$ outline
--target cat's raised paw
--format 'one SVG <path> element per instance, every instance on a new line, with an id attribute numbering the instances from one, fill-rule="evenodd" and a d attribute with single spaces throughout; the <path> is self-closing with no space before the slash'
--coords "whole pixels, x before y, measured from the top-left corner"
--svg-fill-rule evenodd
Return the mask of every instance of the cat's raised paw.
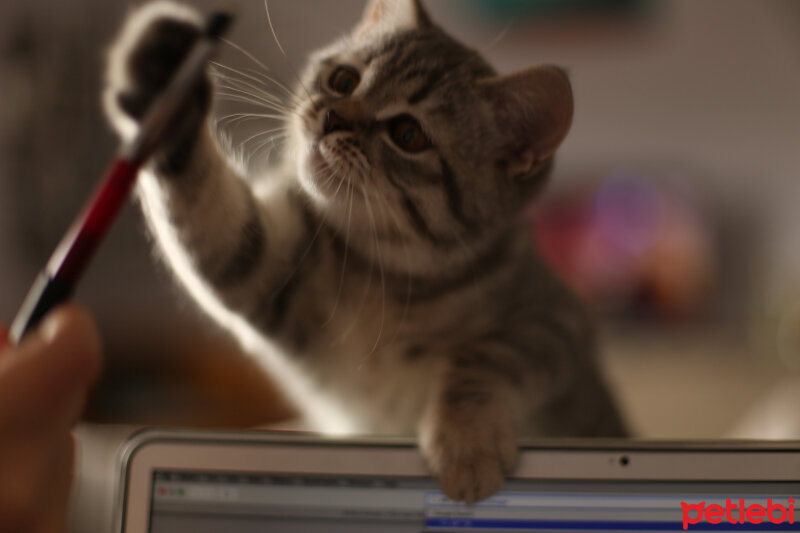
<path id="1" fill-rule="evenodd" d="M 194 10 L 182 5 L 165 1 L 158 1 L 144 6 L 131 15 L 110 51 L 104 100 L 107 113 L 113 125 L 124 138 L 129 138 L 135 133 L 138 124 L 158 94 L 168 83 L 181 62 L 201 35 L 201 18 Z M 208 113 L 211 99 L 211 85 L 207 79 L 203 79 L 186 104 L 181 124 L 173 138 L 177 138 L 175 145 L 192 139 Z"/>

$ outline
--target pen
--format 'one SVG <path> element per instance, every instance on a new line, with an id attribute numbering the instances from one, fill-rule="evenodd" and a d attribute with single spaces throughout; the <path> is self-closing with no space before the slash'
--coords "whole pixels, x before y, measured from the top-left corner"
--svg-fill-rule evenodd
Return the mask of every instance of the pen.
<path id="1" fill-rule="evenodd" d="M 217 11 L 208 18 L 202 36 L 188 54 L 166 87 L 150 106 L 135 137 L 122 145 L 115 159 L 89 202 L 60 241 L 43 270 L 38 275 L 13 321 L 9 333 L 10 342 L 17 344 L 51 309 L 70 298 L 92 256 L 127 199 L 139 171 L 162 141 L 179 114 L 186 97 L 203 75 L 205 67 L 215 50 L 220 38 L 231 24 L 231 16 Z"/>

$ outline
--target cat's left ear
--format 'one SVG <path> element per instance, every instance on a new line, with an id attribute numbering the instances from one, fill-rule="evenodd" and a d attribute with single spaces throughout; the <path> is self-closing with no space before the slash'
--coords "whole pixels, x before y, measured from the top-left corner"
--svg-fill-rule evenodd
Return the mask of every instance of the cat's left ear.
<path id="1" fill-rule="evenodd" d="M 356 34 L 363 34 L 375 32 L 392 32 L 416 29 L 432 23 L 420 0 L 369 0 L 364 12 L 362 19 L 356 28 Z"/>
<path id="2" fill-rule="evenodd" d="M 566 136 L 571 126 L 574 106 L 571 85 L 566 74 L 562 69 L 552 66 L 540 66 L 513 74 L 480 81 L 479 86 L 494 113 L 499 130 L 504 137 L 499 161 L 513 178 L 524 179 L 534 176 L 544 162 L 550 158 Z"/>

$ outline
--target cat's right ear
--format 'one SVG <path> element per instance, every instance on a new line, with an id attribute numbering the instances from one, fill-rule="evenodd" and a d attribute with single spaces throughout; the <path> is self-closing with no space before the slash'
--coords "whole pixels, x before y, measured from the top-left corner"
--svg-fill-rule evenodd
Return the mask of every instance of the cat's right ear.
<path id="1" fill-rule="evenodd" d="M 547 162 L 564 139 L 571 126 L 573 114 L 573 94 L 568 77 L 562 69 L 552 66 L 540 66 L 509 75 L 479 81 L 479 87 L 490 107 L 497 125 L 501 144 L 500 148 L 499 161 L 510 177 L 521 180 L 535 176 L 543 163 Z"/>
<path id="2" fill-rule="evenodd" d="M 419 0 L 369 0 L 361 20 L 354 31 L 358 35 L 363 35 L 375 33 L 392 33 L 405 30 L 411 30 L 431 24 L 430 18 Z"/>

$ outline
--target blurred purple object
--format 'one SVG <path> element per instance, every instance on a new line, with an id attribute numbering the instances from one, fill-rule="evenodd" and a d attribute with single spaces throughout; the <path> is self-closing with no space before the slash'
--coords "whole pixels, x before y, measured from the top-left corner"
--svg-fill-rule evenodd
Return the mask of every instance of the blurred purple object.
<path id="1" fill-rule="evenodd" d="M 715 258 L 713 231 L 697 195 L 688 190 L 633 173 L 619 173 L 588 187 L 574 188 L 559 195 L 535 210 L 531 216 L 534 232 L 545 257 L 574 289 L 597 308 L 610 314 L 630 314 L 654 316 L 660 319 L 693 318 L 702 312 L 711 295 Z"/>

